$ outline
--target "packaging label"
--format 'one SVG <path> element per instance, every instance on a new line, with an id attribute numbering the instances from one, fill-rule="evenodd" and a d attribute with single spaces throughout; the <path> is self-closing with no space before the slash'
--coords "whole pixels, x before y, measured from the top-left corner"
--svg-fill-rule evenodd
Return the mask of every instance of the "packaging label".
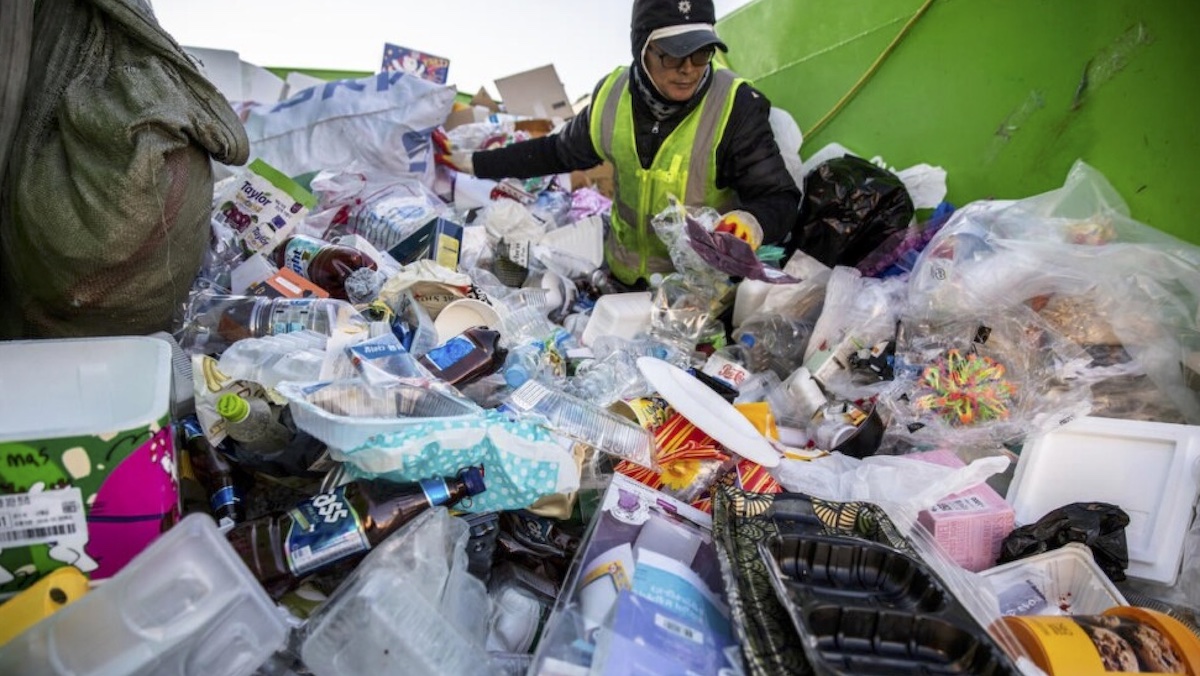
<path id="1" fill-rule="evenodd" d="M 468 339 L 460 335 L 452 338 L 442 345 L 431 350 L 426 355 L 427 360 L 440 370 L 445 371 L 464 358 L 475 349 L 475 345 Z"/>
<path id="2" fill-rule="evenodd" d="M 986 502 L 976 495 L 967 495 L 959 497 L 941 500 L 928 510 L 932 513 L 959 512 L 958 513 L 987 511 L 989 508 Z"/>
<path id="3" fill-rule="evenodd" d="M 251 254 L 260 251 L 267 254 L 294 229 L 316 203 L 315 197 L 290 178 L 261 160 L 253 160 L 241 178 L 235 180 L 223 197 L 220 206 L 215 210 L 214 220 L 235 230 L 245 252 Z"/>
<path id="4" fill-rule="evenodd" d="M 307 278 L 307 271 L 313 259 L 325 244 L 318 240 L 298 236 L 292 238 L 285 247 L 283 261 L 284 267 L 293 271 L 303 277 Z"/>
<path id="5" fill-rule="evenodd" d="M 75 488 L 0 496 L 0 549 L 50 543 L 80 535 L 86 535 L 87 527 L 81 490 Z"/>
<path id="6" fill-rule="evenodd" d="M 294 575 L 301 576 L 313 571 L 329 563 L 369 549 L 369 544 L 357 514 L 345 498 L 345 486 L 332 492 L 320 494 L 302 502 L 288 512 L 293 521 L 284 544 L 289 568 Z"/>

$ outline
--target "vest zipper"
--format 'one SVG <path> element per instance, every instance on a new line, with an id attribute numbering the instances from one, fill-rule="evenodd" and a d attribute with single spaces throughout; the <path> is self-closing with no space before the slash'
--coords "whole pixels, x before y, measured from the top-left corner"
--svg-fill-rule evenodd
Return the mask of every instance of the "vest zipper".
<path id="1" fill-rule="evenodd" d="M 655 121 L 653 127 L 652 125 L 651 133 L 655 135 L 659 134 L 660 125 L 659 121 Z"/>

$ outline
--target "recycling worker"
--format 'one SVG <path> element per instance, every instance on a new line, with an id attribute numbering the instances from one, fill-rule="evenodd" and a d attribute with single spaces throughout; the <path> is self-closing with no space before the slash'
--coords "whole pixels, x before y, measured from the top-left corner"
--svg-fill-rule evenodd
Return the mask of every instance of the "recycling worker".
<path id="1" fill-rule="evenodd" d="M 667 247 L 654 233 L 650 220 L 668 206 L 670 194 L 692 207 L 708 206 L 722 213 L 736 208 L 752 213 L 763 229 L 763 244 L 787 245 L 795 225 L 801 193 L 788 172 L 769 123 L 770 101 L 746 81 L 712 60 L 716 50 L 729 51 L 714 31 L 715 12 L 712 0 L 635 0 L 632 12 L 632 66 L 617 68 L 597 85 L 590 104 L 555 134 L 475 153 L 446 149 L 440 160 L 483 179 L 528 178 L 593 168 L 606 159 L 614 168 L 614 202 L 605 243 L 605 258 L 612 276 L 628 286 L 641 286 L 655 274 L 673 270 Z"/>

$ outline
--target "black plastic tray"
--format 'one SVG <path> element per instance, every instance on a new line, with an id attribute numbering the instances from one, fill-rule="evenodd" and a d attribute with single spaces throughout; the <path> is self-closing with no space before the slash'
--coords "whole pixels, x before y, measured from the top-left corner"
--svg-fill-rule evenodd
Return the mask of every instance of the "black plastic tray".
<path id="1" fill-rule="evenodd" d="M 880 675 L 927 674 L 999 676 L 1018 673 L 1005 653 L 979 625 L 928 565 L 911 555 L 884 544 L 854 537 L 790 532 L 760 544 L 780 600 L 791 616 L 811 663 L 818 673 Z"/>

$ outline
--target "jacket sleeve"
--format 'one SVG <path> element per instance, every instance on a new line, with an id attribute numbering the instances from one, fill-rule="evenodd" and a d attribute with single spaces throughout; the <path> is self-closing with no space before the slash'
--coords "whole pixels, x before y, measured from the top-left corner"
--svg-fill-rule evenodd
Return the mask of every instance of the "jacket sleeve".
<path id="1" fill-rule="evenodd" d="M 743 84 L 736 94 L 729 122 L 717 151 L 718 160 L 717 185 L 721 188 L 732 188 L 737 194 L 740 207 L 754 215 L 764 229 L 764 244 L 786 245 L 792 238 L 797 223 L 801 192 L 787 170 L 769 122 L 771 104 L 765 96 L 748 84 Z"/>
<path id="2" fill-rule="evenodd" d="M 528 178 L 589 169 L 602 163 L 602 158 L 595 152 L 590 133 L 590 105 L 566 123 L 558 133 L 517 143 L 501 148 L 473 153 L 472 160 L 475 175 L 480 178 L 499 180 L 505 178 Z"/>

